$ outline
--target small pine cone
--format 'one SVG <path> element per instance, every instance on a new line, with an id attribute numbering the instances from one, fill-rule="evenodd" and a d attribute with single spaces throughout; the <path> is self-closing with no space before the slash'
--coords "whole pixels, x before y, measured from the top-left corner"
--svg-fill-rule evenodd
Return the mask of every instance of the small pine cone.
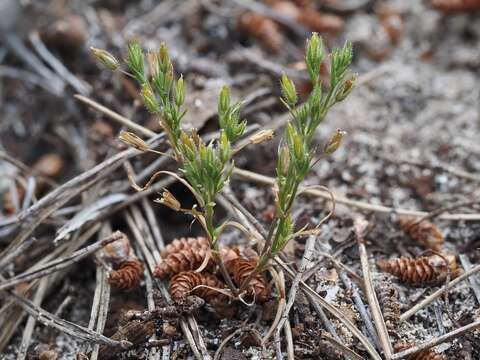
<path id="1" fill-rule="evenodd" d="M 480 10 L 480 0 L 431 0 L 431 6 L 436 9 L 445 13 L 466 12 Z"/>
<path id="2" fill-rule="evenodd" d="M 338 16 L 330 14 L 324 14 L 314 10 L 306 9 L 301 11 L 297 18 L 298 22 L 302 24 L 306 27 L 313 31 L 321 33 L 336 33 L 342 30 L 344 26 L 344 20 Z"/>
<path id="3" fill-rule="evenodd" d="M 166 252 L 166 255 L 162 262 L 157 265 L 154 272 L 154 276 L 163 279 L 170 277 L 183 271 L 196 270 L 202 265 L 206 256 L 209 254 L 210 258 L 205 269 L 210 270 L 214 268 L 215 262 L 209 253 L 210 249 L 209 246 L 205 247 L 199 242 L 193 242 L 194 246 L 188 246 L 188 239 L 187 241 L 176 243 L 170 250 Z M 228 261 L 238 257 L 238 252 L 232 248 L 226 247 L 220 250 L 220 256 L 224 261 Z M 181 248 L 175 252 L 174 251 L 175 247 Z"/>
<path id="4" fill-rule="evenodd" d="M 119 268 L 111 272 L 108 280 L 111 286 L 115 288 L 120 290 L 131 291 L 138 287 L 142 278 L 144 269 L 142 262 L 138 259 L 134 259 L 125 262 L 119 266 Z"/>
<path id="5" fill-rule="evenodd" d="M 262 46 L 272 53 L 277 54 L 280 50 L 284 41 L 283 37 L 277 24 L 270 18 L 251 12 L 246 12 L 241 17 L 239 21 L 239 29 L 247 35 L 254 38 L 261 43 Z"/>
<path id="6" fill-rule="evenodd" d="M 385 278 L 376 283 L 376 293 L 378 297 L 378 300 L 382 309 L 383 315 L 387 329 L 391 332 L 395 330 L 395 327 L 398 322 L 400 315 L 399 297 L 398 292 L 391 281 Z"/>
<path id="7" fill-rule="evenodd" d="M 200 248 L 196 249 L 190 248 L 186 248 L 170 254 L 157 265 L 154 271 L 154 276 L 163 279 L 170 277 L 183 271 L 195 270 L 201 266 L 209 251 L 209 248 Z M 210 259 L 206 267 L 210 269 L 214 264 L 212 259 Z"/>
<path id="8" fill-rule="evenodd" d="M 451 278 L 458 276 L 461 271 L 457 266 L 454 255 L 446 255 L 443 257 L 436 255 L 426 257 L 412 258 L 401 257 L 396 259 L 386 260 L 379 260 L 376 265 L 382 270 L 391 273 L 400 279 L 400 281 L 414 285 L 437 285 L 442 283 L 446 280 L 448 273 L 448 269 L 450 266 Z M 449 262 L 447 267 L 445 259 Z"/>
<path id="9" fill-rule="evenodd" d="M 405 216 L 398 219 L 398 223 L 403 230 L 414 240 L 421 245 L 429 249 L 438 251 L 443 245 L 445 241 L 444 236 L 437 226 L 427 221 L 423 221 L 417 224 L 418 218 Z"/>
<path id="10" fill-rule="evenodd" d="M 197 273 L 193 271 L 185 271 L 177 274 L 171 279 L 170 286 L 170 293 L 173 299 L 178 300 L 186 298 L 189 295 L 196 295 L 211 303 L 226 303 L 228 300 L 227 296 L 210 288 L 224 289 L 225 285 L 214 275 L 207 273 Z M 195 288 L 200 285 L 202 287 Z"/>
<path id="11" fill-rule="evenodd" d="M 447 360 L 446 356 L 442 354 L 437 353 L 434 349 L 430 348 L 430 349 L 425 350 L 415 354 L 409 356 L 404 359 L 408 360 Z M 395 352 L 400 352 L 412 347 L 414 345 L 403 343 L 398 343 L 400 344 L 396 344 L 394 348 Z"/>
<path id="12" fill-rule="evenodd" d="M 239 258 L 226 262 L 225 265 L 227 270 L 232 276 L 234 283 L 240 287 L 254 269 L 257 262 L 238 257 Z M 248 287 L 247 292 L 248 295 L 255 298 L 259 302 L 263 302 L 267 301 L 269 296 L 267 283 L 263 275 L 260 273 L 254 276 L 251 280 Z"/>
<path id="13" fill-rule="evenodd" d="M 204 237 L 190 237 L 186 238 L 175 239 L 162 250 L 161 253 L 162 258 L 166 258 L 169 254 L 175 253 L 187 248 L 198 249 L 208 249 L 210 246 L 208 239 Z"/>

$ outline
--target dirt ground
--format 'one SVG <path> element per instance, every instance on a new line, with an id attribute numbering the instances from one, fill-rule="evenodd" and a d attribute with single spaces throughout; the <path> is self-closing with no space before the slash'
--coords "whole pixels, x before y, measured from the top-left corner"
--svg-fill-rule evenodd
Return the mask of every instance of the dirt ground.
<path id="1" fill-rule="evenodd" d="M 176 237 L 201 235 L 201 229 L 189 219 L 151 201 L 155 195 L 136 200 L 128 182 L 125 163 L 148 180 L 148 167 L 156 158 L 150 155 L 132 157 L 92 183 L 86 181 L 67 191 L 76 196 L 55 199 L 51 212 L 32 205 L 53 190 L 127 148 L 116 137 L 125 126 L 73 97 L 80 93 L 152 131 L 161 132 L 157 121 L 143 108 L 135 82 L 119 73 L 111 73 L 100 66 L 89 50 L 90 46 L 107 50 L 119 58 L 124 58 L 128 41 L 137 38 L 146 50 L 156 50 L 163 41 L 168 45 L 176 72 L 185 75 L 188 110 L 184 126 L 197 128 L 203 136 L 217 130 L 217 96 L 222 85 L 230 84 L 234 99 L 246 99 L 242 112 L 250 125 L 278 129 L 275 140 L 244 151 L 236 160 L 237 167 L 268 176 L 275 176 L 275 159 L 287 113 L 278 99 L 280 95 L 279 77 L 286 72 L 295 82 L 303 99 L 309 90 L 303 58 L 305 40 L 313 29 L 288 13 L 289 7 L 272 32 L 259 32 L 260 24 L 245 24 L 245 16 L 258 1 L 236 0 L 135 1 L 105 0 L 73 1 L 45 0 L 34 2 L 26 0 L 16 26 L 10 27 L 0 45 L 0 248 L 4 257 L 12 242 L 23 234 L 34 243 L 5 264 L 0 260 L 1 281 L 88 245 L 110 229 L 123 231 L 136 240 L 133 228 L 148 224 L 154 237 L 169 243 Z M 335 106 L 319 129 L 316 140 L 321 148 L 337 127 L 348 132 L 338 152 L 316 164 L 306 181 L 308 185 L 325 185 L 338 197 L 334 216 L 321 226 L 305 281 L 329 303 L 338 307 L 344 316 L 352 321 L 381 354 L 379 340 L 370 334 L 354 299 L 358 294 L 370 311 L 361 285 L 347 286 L 343 279 L 362 280 L 362 267 L 352 228 L 357 217 L 364 216 L 372 226 L 366 238 L 370 269 L 379 300 L 385 292 L 403 313 L 444 284 L 415 287 L 404 284 L 378 268 L 377 261 L 405 256 L 417 258 L 426 251 L 397 225 L 403 210 L 434 212 L 429 220 L 437 226 L 445 240 L 440 252 L 455 255 L 461 268 L 480 264 L 480 83 L 480 12 L 446 14 L 433 8 L 429 1 L 404 0 L 286 1 L 309 13 L 312 8 L 335 17 L 334 30 L 325 26 L 320 33 L 327 48 L 342 46 L 346 39 L 354 44 L 353 71 L 359 75 L 358 86 L 345 101 Z M 218 359 L 276 359 L 274 338 L 262 348 L 261 339 L 273 323 L 280 295 L 274 289 L 265 305 L 236 304 L 233 314 L 223 315 L 207 304 L 194 314 L 204 346 L 203 358 L 213 357 L 223 340 L 232 335 Z M 90 359 L 93 344 L 33 320 L 3 292 L 0 296 L 1 359 Z M 14 288 L 42 308 L 70 322 L 95 329 L 91 319 L 92 306 L 101 276 L 101 266 L 93 254 L 29 287 L 23 282 Z M 389 331 L 391 343 L 419 344 L 480 320 L 480 278 L 471 276 L 402 323 L 395 319 Z M 342 344 L 367 360 L 368 351 L 337 318 L 312 305 L 305 294 L 299 291 L 289 317 L 295 359 L 348 359 L 335 343 Z M 121 353 L 100 352 L 100 358 L 194 359 L 178 319 L 156 322 L 156 338 L 169 340 L 159 345 L 150 342 Z M 150 305 L 168 306 L 149 279 L 133 292 L 111 290 L 104 334 L 110 338 L 124 323 L 127 310 L 146 310 Z M 274 210 L 272 187 L 234 174 L 230 187 L 235 197 L 266 227 Z M 480 331 L 475 329 L 438 345 L 435 350 L 447 359 L 480 359 Z M 317 223 L 330 209 L 331 203 L 320 197 L 301 196 L 293 211 L 298 226 Z M 289 244 L 284 252 L 291 266 L 299 266 L 308 240 L 302 237 Z M 222 238 L 222 243 L 248 248 L 248 241 L 240 231 L 228 230 Z M 67 68 L 74 80 L 52 67 L 52 59 L 40 55 L 39 42 Z M 47 78 L 26 63 L 35 53 L 54 75 Z M 277 1 L 265 1 L 259 11 L 268 18 L 278 15 Z M 183 204 L 193 204 L 193 199 L 176 183 L 169 187 Z M 90 206 L 99 206 L 90 219 L 81 215 L 76 228 L 72 218 Z M 48 183 L 35 175 L 51 166 Z M 281 335 L 283 353 L 288 358 L 287 335 Z M 25 44 L 28 54 L 20 53 L 13 38 Z M 45 164 L 37 164 L 44 154 L 54 154 Z M 231 215 L 220 206 L 218 220 Z M 346 267 L 337 267 L 325 254 L 329 254 Z M 165 323 L 175 327 L 169 338 Z M 134 242 L 134 250 L 141 254 L 141 243 Z M 286 277 L 287 298 L 292 282 Z M 175 169 L 169 162 L 158 168 Z M 36 184 L 36 196 L 27 195 Z M 23 170 L 12 158 L 28 166 Z"/>

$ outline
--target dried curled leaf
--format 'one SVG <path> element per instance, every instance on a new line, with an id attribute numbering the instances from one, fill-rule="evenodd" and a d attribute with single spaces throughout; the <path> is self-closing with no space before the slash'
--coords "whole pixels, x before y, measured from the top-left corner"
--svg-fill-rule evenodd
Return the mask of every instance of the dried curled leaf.
<path id="1" fill-rule="evenodd" d="M 228 297 L 215 289 L 224 290 L 226 285 L 215 276 L 209 273 L 197 273 L 193 271 L 185 271 L 176 275 L 171 279 L 170 286 L 170 293 L 173 299 L 178 300 L 183 299 L 190 295 L 196 295 L 213 304 L 223 304 L 228 301 Z"/>
<path id="2" fill-rule="evenodd" d="M 437 353 L 434 349 L 428 349 L 409 356 L 404 359 L 409 360 L 445 360 L 447 359 L 445 355 Z M 398 343 L 400 344 L 396 344 L 394 348 L 395 352 L 400 352 L 412 347 L 413 345 L 405 343 Z"/>
<path id="3" fill-rule="evenodd" d="M 397 323 L 398 323 L 400 315 L 399 294 L 392 282 L 388 278 L 384 278 L 377 282 L 376 287 L 376 292 L 382 311 L 384 319 L 386 326 L 389 331 L 394 331 Z"/>
<path id="4" fill-rule="evenodd" d="M 431 6 L 436 9 L 445 13 L 466 12 L 474 11 L 476 10 L 480 10 L 480 0 L 431 0 Z"/>
<path id="5" fill-rule="evenodd" d="M 131 291 L 138 287 L 143 276 L 144 268 L 143 263 L 138 259 L 136 258 L 125 262 L 119 266 L 116 270 L 112 271 L 109 277 L 108 281 L 112 287 L 120 290 Z"/>
<path id="6" fill-rule="evenodd" d="M 434 255 L 415 258 L 411 258 L 401 257 L 396 259 L 386 260 L 379 260 L 376 265 L 382 270 L 390 273 L 398 277 L 400 281 L 414 285 L 437 285 L 446 281 L 449 272 L 450 270 L 451 278 L 458 276 L 461 271 L 457 266 L 455 256 L 451 255 L 440 256 L 438 255 Z"/>
<path id="7" fill-rule="evenodd" d="M 214 269 L 215 263 L 209 252 L 210 250 L 208 240 L 205 238 L 183 238 L 181 239 L 175 240 L 168 246 L 162 254 L 163 260 L 162 262 L 158 264 L 154 272 L 154 276 L 162 279 L 170 277 L 183 271 L 195 270 L 202 266 L 206 257 L 210 257 L 205 267 L 208 270 Z M 238 253 L 231 248 L 226 247 L 220 250 L 220 256 L 224 261 L 228 261 L 238 257 Z"/>
<path id="8" fill-rule="evenodd" d="M 253 12 L 246 12 L 240 17 L 239 24 L 239 29 L 247 35 L 255 39 L 265 48 L 272 53 L 277 54 L 283 45 L 284 39 L 277 24 L 271 19 Z"/>
<path id="9" fill-rule="evenodd" d="M 228 262 L 227 261 L 225 265 L 227 270 L 230 274 L 234 282 L 237 286 L 241 286 L 243 283 L 254 269 L 257 262 L 241 258 L 239 257 Z M 254 276 L 250 281 L 247 288 L 247 293 L 249 297 L 254 297 L 256 301 L 260 302 L 264 302 L 268 300 L 269 295 L 268 286 L 263 274 L 259 273 Z"/>
<path id="10" fill-rule="evenodd" d="M 426 248 L 438 251 L 443 245 L 445 241 L 444 235 L 442 233 L 434 224 L 428 221 L 422 221 L 418 224 L 418 219 L 413 217 L 403 216 L 398 219 L 398 223 L 403 230 L 415 241 Z"/>

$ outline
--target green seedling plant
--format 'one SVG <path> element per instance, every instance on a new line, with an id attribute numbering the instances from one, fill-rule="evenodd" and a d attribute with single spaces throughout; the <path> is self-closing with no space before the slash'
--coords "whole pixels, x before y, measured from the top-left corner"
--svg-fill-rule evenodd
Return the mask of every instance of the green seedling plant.
<path id="1" fill-rule="evenodd" d="M 112 55 L 104 50 L 92 49 L 95 56 L 108 68 L 115 71 L 119 70 L 137 81 L 141 88 L 140 95 L 147 110 L 158 118 L 161 126 L 165 133 L 173 153 L 172 157 L 177 161 L 183 177 L 166 171 L 162 171 L 155 173 L 144 188 L 135 184 L 131 175 L 130 179 L 135 189 L 141 191 L 148 187 L 157 176 L 162 175 L 174 176 L 192 192 L 198 203 L 191 209 L 182 208 L 181 203 L 165 188 L 161 197 L 157 201 L 173 209 L 193 216 L 201 225 L 205 231 L 211 247 L 211 252 L 220 268 L 229 287 L 234 291 L 235 287 L 228 274 L 219 253 L 219 236 L 229 224 L 246 231 L 240 224 L 230 221 L 218 225 L 214 223 L 216 198 L 230 179 L 234 165 L 233 156 L 249 143 L 257 143 L 270 139 L 274 132 L 263 130 L 250 137 L 249 141 L 238 144 L 238 140 L 244 136 L 247 124 L 240 116 L 241 104 L 232 102 L 229 88 L 225 85 L 219 94 L 218 109 L 220 132 L 217 140 L 205 143 L 193 128 L 189 133 L 181 129 L 181 122 L 188 109 L 184 109 L 185 91 L 183 76 L 176 77 L 167 47 L 163 43 L 158 52 L 145 54 L 137 41 L 129 44 L 126 62 L 127 70 L 123 70 L 119 61 Z M 140 150 L 166 155 L 150 148 L 143 140 L 131 132 L 122 132 L 119 138 L 129 145 Z"/>
<path id="2" fill-rule="evenodd" d="M 284 143 L 279 147 L 276 170 L 275 189 L 275 204 L 276 212 L 271 224 L 255 270 L 240 287 L 240 291 L 244 290 L 255 273 L 264 271 L 270 262 L 286 245 L 289 241 L 296 237 L 317 232 L 320 224 L 330 216 L 332 212 L 319 223 L 313 231 L 302 231 L 294 232 L 295 226 L 292 216 L 292 209 L 301 184 L 305 179 L 314 164 L 322 158 L 331 154 L 337 150 L 341 143 L 344 131 L 338 130 L 327 143 L 322 152 L 318 152 L 312 143 L 316 129 L 324 121 L 329 110 L 336 104 L 344 100 L 353 89 L 357 79 L 356 75 L 349 76 L 349 69 L 353 55 L 351 43 L 347 43 L 340 49 L 334 49 L 330 56 L 330 76 L 328 84 L 323 84 L 320 78 L 320 67 L 325 57 L 324 47 L 319 36 L 314 33 L 308 41 L 305 59 L 307 69 L 313 88 L 307 100 L 302 105 L 297 105 L 298 99 L 294 83 L 286 75 L 282 75 L 280 82 L 282 95 L 281 100 L 292 116 L 291 120 L 287 123 L 284 134 Z"/>
<path id="3" fill-rule="evenodd" d="M 129 44 L 126 62 L 127 70 L 123 70 L 119 61 L 105 50 L 91 49 L 99 61 L 112 71 L 120 71 L 136 80 L 141 88 L 140 95 L 147 110 L 157 117 L 171 148 L 171 153 L 167 154 L 151 149 L 141 138 L 130 132 L 121 132 L 120 139 L 136 149 L 173 157 L 177 161 L 182 176 L 166 171 L 160 171 L 153 175 L 145 187 L 140 187 L 134 183 L 133 176 L 129 175 L 134 188 L 139 191 L 147 188 L 158 175 L 173 176 L 188 188 L 196 198 L 197 204 L 190 209 L 183 208 L 180 202 L 165 188 L 157 201 L 175 210 L 193 216 L 203 228 L 209 241 L 212 255 L 233 295 L 237 296 L 245 290 L 254 274 L 265 270 L 272 258 L 280 252 L 292 238 L 308 233 L 303 231 L 294 232 L 295 225 L 292 219 L 292 209 L 301 184 L 316 161 L 332 153 L 339 147 L 344 133 L 339 130 L 329 141 L 322 152 L 318 153 L 312 144 L 316 129 L 325 118 L 330 108 L 345 99 L 354 87 L 356 76 L 347 76 L 352 57 L 352 47 L 348 42 L 343 48 L 334 50 L 330 57 L 330 79 L 326 87 L 319 78 L 320 66 L 325 56 L 321 39 L 315 32 L 307 42 L 306 63 L 313 88 L 306 102 L 299 105 L 295 85 L 285 74 L 280 81 L 282 95 L 281 100 L 293 117 L 286 125 L 283 144 L 279 147 L 276 171 L 275 199 L 276 211 L 254 272 L 236 289 L 219 255 L 219 237 L 227 226 L 234 226 L 247 233 L 247 229 L 230 220 L 217 225 L 214 220 L 217 196 L 229 181 L 234 167 L 234 156 L 248 143 L 256 144 L 271 139 L 274 132 L 270 130 L 261 130 L 246 141 L 239 141 L 244 137 L 247 124 L 241 117 L 241 103 L 232 102 L 229 87 L 223 87 L 219 95 L 218 114 L 220 131 L 218 139 L 206 143 L 194 129 L 188 132 L 182 129 L 181 122 L 187 111 L 184 107 L 185 97 L 185 88 L 183 76 L 176 76 L 166 45 L 162 44 L 158 52 L 145 54 L 137 41 Z"/>

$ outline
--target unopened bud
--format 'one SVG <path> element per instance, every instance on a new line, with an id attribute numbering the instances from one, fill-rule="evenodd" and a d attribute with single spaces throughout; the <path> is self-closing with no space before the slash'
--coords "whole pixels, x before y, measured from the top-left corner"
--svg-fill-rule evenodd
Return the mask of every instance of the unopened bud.
<path id="1" fill-rule="evenodd" d="M 178 107 L 179 107 L 184 103 L 185 95 L 185 91 L 183 78 L 181 75 L 177 82 L 175 88 L 175 102 Z"/>
<path id="2" fill-rule="evenodd" d="M 139 137 L 135 134 L 131 132 L 125 131 L 121 131 L 119 137 L 120 140 L 130 146 L 141 151 L 149 151 L 150 149 L 146 142 Z"/>
<path id="3" fill-rule="evenodd" d="M 282 146 L 279 151 L 278 160 L 277 171 L 280 175 L 285 176 L 287 173 L 290 161 L 290 155 L 289 150 L 287 146 Z"/>
<path id="4" fill-rule="evenodd" d="M 330 155 L 334 153 L 340 146 L 343 138 L 346 133 L 346 131 L 339 129 L 337 129 L 337 131 L 327 143 L 324 148 L 324 152 L 326 155 Z"/>
<path id="5" fill-rule="evenodd" d="M 149 85 L 144 85 L 141 92 L 141 96 L 145 105 L 145 106 L 150 113 L 155 114 L 159 114 L 160 112 L 160 108 L 156 98 L 152 90 Z"/>
<path id="6" fill-rule="evenodd" d="M 223 86 L 220 93 L 219 97 L 218 106 L 218 111 L 221 115 L 222 114 L 226 112 L 230 106 L 230 90 L 228 86 Z"/>
<path id="7" fill-rule="evenodd" d="M 164 73 L 168 72 L 171 65 L 167 46 L 163 43 L 162 43 L 159 50 L 159 54 L 158 56 L 159 60 L 160 70 Z"/>
<path id="8" fill-rule="evenodd" d="M 295 106 L 298 100 L 295 86 L 293 82 L 289 79 L 287 75 L 283 74 L 280 81 L 282 95 L 286 103 L 291 107 Z"/>
<path id="9" fill-rule="evenodd" d="M 120 66 L 119 62 L 112 54 L 105 50 L 92 47 L 90 49 L 93 54 L 104 66 L 113 71 L 117 70 Z"/>

